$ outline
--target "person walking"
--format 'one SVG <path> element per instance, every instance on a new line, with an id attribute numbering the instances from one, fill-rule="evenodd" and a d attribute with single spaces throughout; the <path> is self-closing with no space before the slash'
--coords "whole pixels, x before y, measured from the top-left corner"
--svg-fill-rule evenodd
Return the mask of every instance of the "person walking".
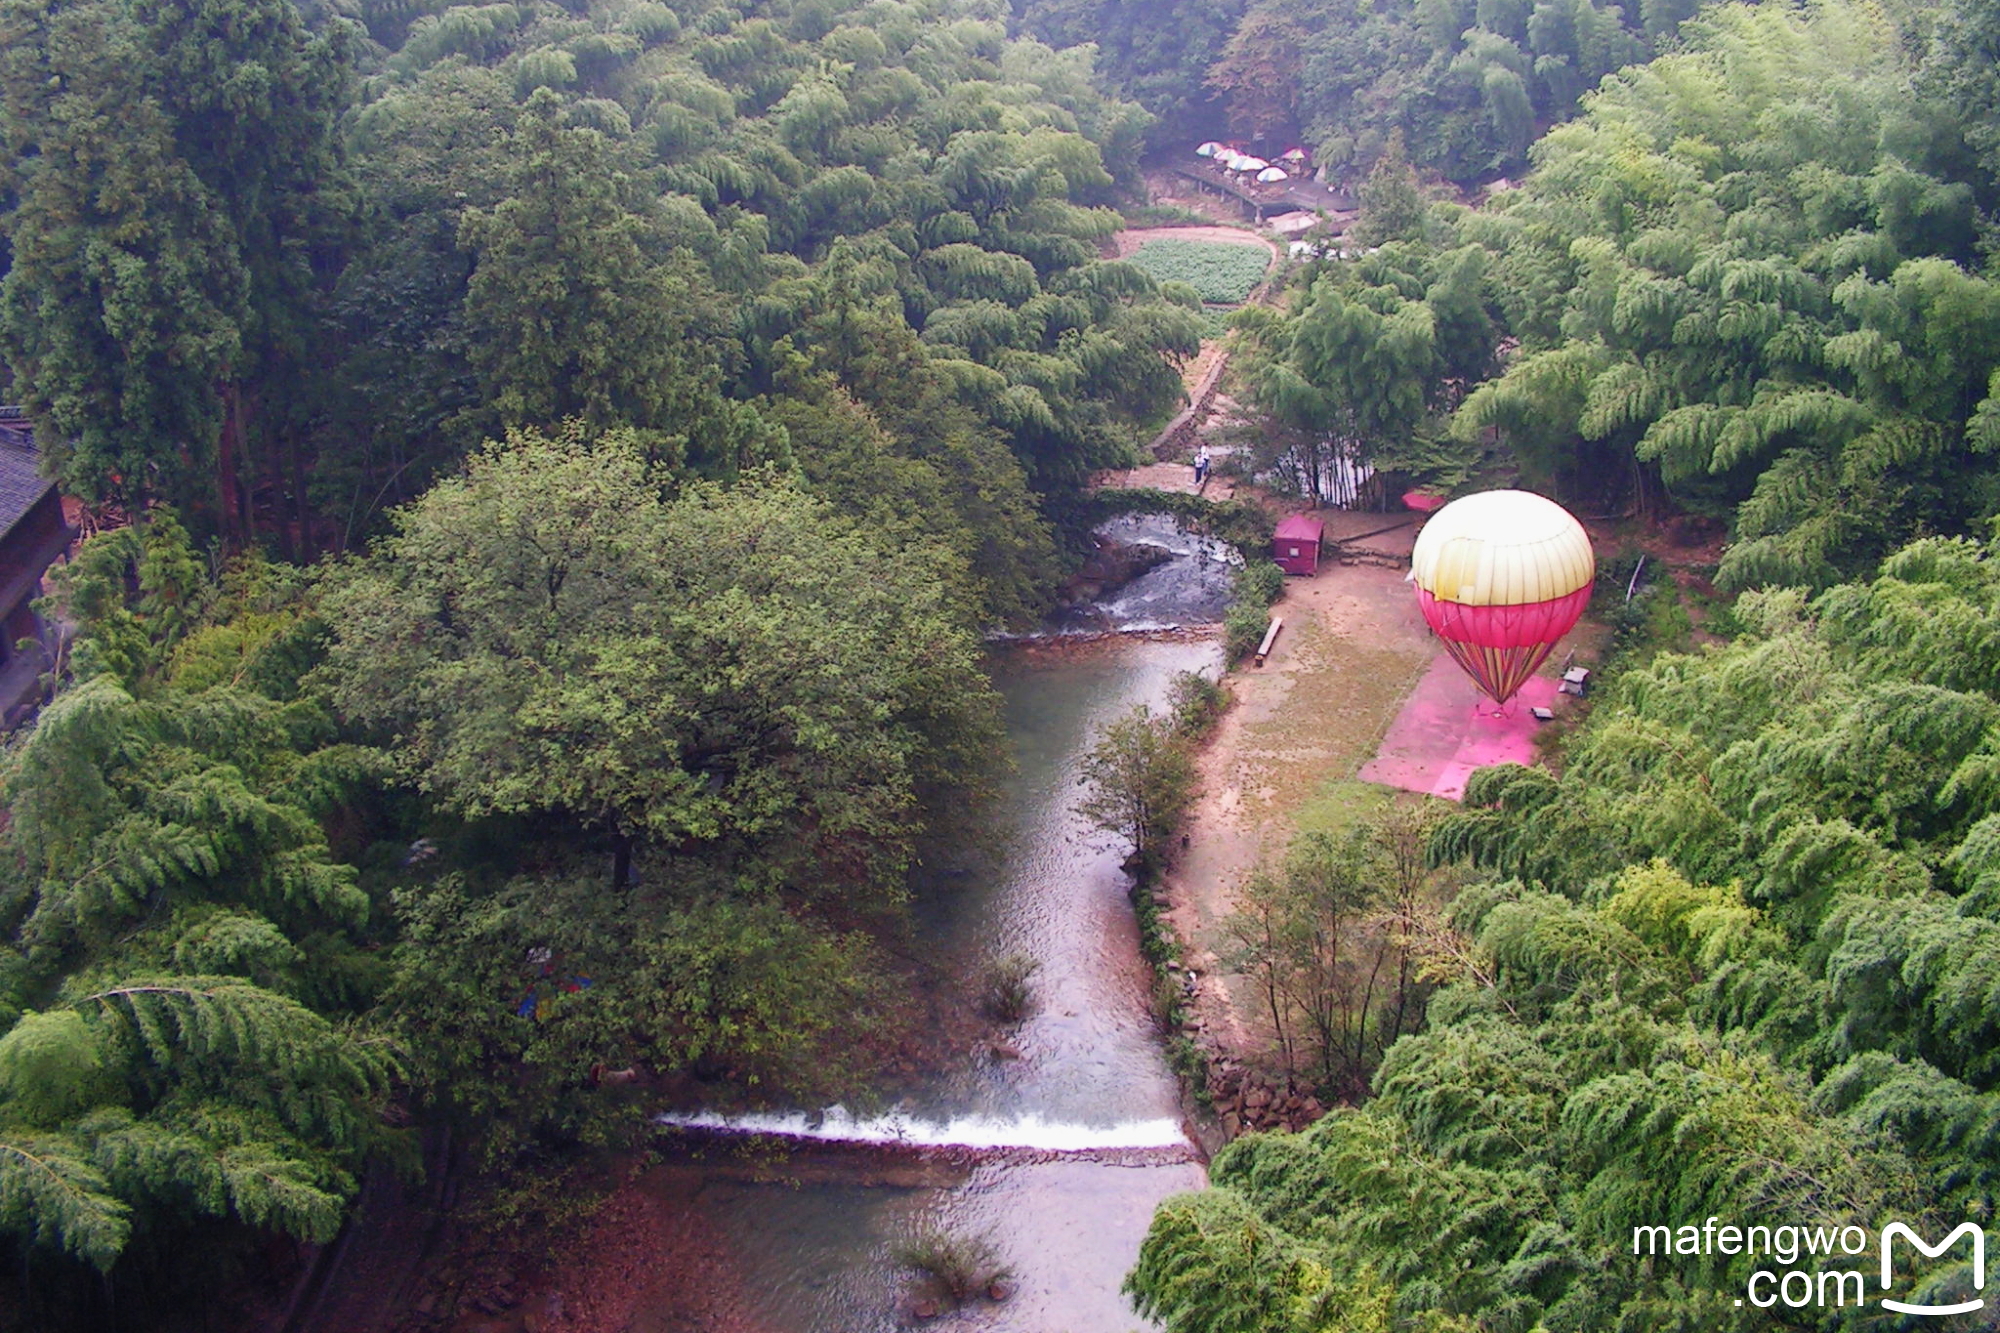
<path id="1" fill-rule="evenodd" d="M 1210 466 L 1210 455 L 1204 445 L 1198 451 L 1193 460 L 1195 486 L 1199 489 L 1205 482 Z"/>

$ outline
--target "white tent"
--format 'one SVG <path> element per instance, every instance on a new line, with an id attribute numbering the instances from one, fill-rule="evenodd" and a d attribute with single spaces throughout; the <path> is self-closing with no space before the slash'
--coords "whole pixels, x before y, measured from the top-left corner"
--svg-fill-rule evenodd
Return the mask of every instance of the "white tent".
<path id="1" fill-rule="evenodd" d="M 1270 166 L 1258 172 L 1256 179 L 1261 183 L 1272 183 L 1289 179 L 1289 173 L 1281 168 Z"/>
<path id="2" fill-rule="evenodd" d="M 1280 160 L 1287 161 L 1302 162 L 1306 160 L 1307 156 L 1306 152 L 1300 147 L 1292 147 L 1282 154 Z"/>
<path id="3" fill-rule="evenodd" d="M 1224 151 L 1225 146 L 1217 142 L 1209 141 L 1198 146 L 1194 151 L 1199 155 L 1205 157 L 1213 157 Z"/>
<path id="4" fill-rule="evenodd" d="M 1238 158 L 1235 163 L 1233 169 L 1246 172 L 1253 171 L 1260 171 L 1268 168 L 1270 164 L 1264 159 L 1246 156 Z"/>
<path id="5" fill-rule="evenodd" d="M 1215 161 L 1226 169 L 1234 171 L 1239 169 L 1243 158 L 1232 150 L 1226 149 L 1215 155 Z"/>

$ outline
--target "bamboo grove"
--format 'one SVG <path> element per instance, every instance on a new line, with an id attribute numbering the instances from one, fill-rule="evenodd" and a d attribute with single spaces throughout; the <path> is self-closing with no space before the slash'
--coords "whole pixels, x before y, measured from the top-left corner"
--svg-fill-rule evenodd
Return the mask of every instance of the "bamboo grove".
<path id="1" fill-rule="evenodd" d="M 579 1145 L 643 1138 L 648 1087 L 593 1086 L 592 1067 L 640 1067 L 723 1096 L 838 1096 L 899 1031 L 889 956 L 917 836 L 986 789 L 999 724 L 977 637 L 1047 605 L 1086 473 L 1117 461 L 1174 409 L 1202 328 L 1199 297 L 1100 255 L 1135 187 L 1147 112 L 1098 91 L 1088 57 L 1011 35 L 1000 14 L 958 4 L 295 4 L 288 0 L 0 4 L 0 400 L 27 404 L 59 482 L 107 527 L 60 576 L 47 608 L 70 624 L 57 697 L 7 751 L 0 968 L 0 1327 L 119 1326 L 211 1301 L 273 1237 L 330 1241 L 368 1169 L 415 1169 L 421 1131 L 452 1125 L 491 1175 L 534 1177 Z"/>
<path id="2" fill-rule="evenodd" d="M 1485 769 L 1429 828 L 1427 859 L 1449 896 L 1439 915 L 1401 936 L 1433 991 L 1421 1030 L 1384 1041 L 1369 1091 L 1301 1135 L 1250 1135 L 1215 1159 L 1210 1190 L 1162 1206 L 1128 1290 L 1173 1333 L 1838 1329 L 1900 1326 L 1870 1305 L 1760 1308 L 1746 1282 L 1767 1257 L 1635 1254 L 1635 1227 L 1709 1218 L 1841 1226 L 1905 1215 L 1934 1230 L 1991 1218 L 1996 1195 L 1993 1084 L 1995 765 L 1993 436 L 2000 305 L 1990 279 L 1993 19 L 1979 6 L 1924 12 L 1824 4 L 1705 8 L 1658 59 L 1615 73 L 1531 149 L 1534 173 L 1475 212 L 1409 199 L 1406 162 L 1387 152 L 1371 184 L 1394 208 L 1371 253 L 1320 260 L 1294 289 L 1291 309 L 1244 317 L 1254 393 L 1294 437 L 1357 450 L 1455 483 L 1502 455 L 1533 483 L 1580 499 L 1708 513 L 1729 522 L 1706 649 L 1644 650 L 1645 601 L 1678 606 L 1671 584 L 1607 615 L 1640 633 L 1551 769 Z M 1962 1251 L 1912 1270 L 1917 1300 L 1960 1300 L 1980 1279 Z M 1819 1272 L 1871 1264 L 1808 1254 L 1797 1265 Z"/>
<path id="3" fill-rule="evenodd" d="M 1620 1229 L 1692 1214 L 1989 1218 L 1994 1192 L 2000 824 L 1999 292 L 1989 274 L 2000 160 L 2000 26 L 1988 5 L 1639 3 L 992 0 L 0 0 L 0 400 L 27 404 L 60 483 L 106 526 L 59 575 L 48 608 L 72 625 L 53 700 L 0 759 L 0 1250 L 0 1329 L 103 1325 L 208 1299 L 272 1238 L 329 1239 L 368 1170 L 413 1166 L 425 1126 L 462 1129 L 495 1174 L 642 1134 L 650 1086 L 592 1085 L 592 1067 L 643 1067 L 716 1096 L 834 1097 L 857 1086 L 903 1022 L 891 949 L 916 849 L 988 790 L 1000 718 L 979 635 L 1038 616 L 1069 561 L 1088 473 L 1120 462 L 1175 410 L 1206 325 L 1199 293 L 1106 257 L 1105 241 L 1143 201 L 1142 159 L 1214 134 L 1301 140 L 1364 207 L 1351 240 L 1297 266 L 1283 303 L 1235 317 L 1236 373 L 1269 427 L 1259 462 L 1308 479 L 1343 454 L 1443 489 L 1502 474 L 1585 504 L 1700 516 L 1727 530 L 1707 650 L 1630 655 L 1550 770 L 1482 772 L 1457 811 L 1299 850 L 1271 896 L 1319 896 L 1314 950 L 1283 959 L 1302 1057 L 1347 1104 L 1304 1135 L 1247 1137 L 1215 1160 L 1212 1189 L 1163 1207 L 1129 1285 L 1172 1333 L 1794 1329 L 1732 1300 L 1741 1266 L 1623 1263 Z M 1326 986 L 1364 917 L 1394 1021 Z M 1437 198 L 1439 180 L 1492 187 L 1478 208 Z M 1924 1289 L 1957 1293 L 1967 1274 L 1940 1260 Z"/>

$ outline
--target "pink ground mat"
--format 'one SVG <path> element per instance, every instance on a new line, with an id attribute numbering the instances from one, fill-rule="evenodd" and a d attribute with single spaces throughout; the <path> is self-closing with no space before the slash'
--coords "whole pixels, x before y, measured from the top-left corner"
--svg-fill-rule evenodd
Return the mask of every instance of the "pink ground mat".
<path id="1" fill-rule="evenodd" d="M 1503 763 L 1535 763 L 1534 735 L 1541 724 L 1530 714 L 1533 707 L 1554 707 L 1559 679 L 1548 675 L 1533 675 L 1504 707 L 1496 707 L 1446 654 L 1439 653 L 1389 729 L 1375 757 L 1359 771 L 1362 780 L 1453 800 L 1462 797 L 1468 775 L 1478 767 Z"/>

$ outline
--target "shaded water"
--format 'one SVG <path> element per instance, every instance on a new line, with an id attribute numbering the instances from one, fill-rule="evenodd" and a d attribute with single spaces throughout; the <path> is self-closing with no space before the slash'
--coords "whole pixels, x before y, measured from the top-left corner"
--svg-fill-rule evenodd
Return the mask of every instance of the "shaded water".
<path id="1" fill-rule="evenodd" d="M 979 1050 L 885 1116 L 855 1119 L 835 1109 L 792 1124 L 835 1137 L 1027 1149 L 961 1157 L 942 1184 L 880 1183 L 895 1176 L 809 1172 L 812 1183 L 789 1188 L 715 1176 L 703 1186 L 699 1200 L 730 1232 L 757 1315 L 773 1333 L 874 1333 L 906 1325 L 910 1282 L 886 1257 L 892 1241 L 931 1226 L 990 1231 L 1015 1271 L 1016 1292 L 1005 1304 L 975 1303 L 948 1326 L 1020 1333 L 1119 1333 L 1144 1326 L 1117 1290 L 1159 1199 L 1203 1184 L 1204 1176 L 1180 1129 L 1178 1090 L 1155 1032 L 1119 844 L 1076 816 L 1082 760 L 1094 730 L 1136 703 L 1159 704 L 1178 670 L 1215 670 L 1220 656 L 1213 644 L 1132 642 L 1050 661 L 1030 653 L 1003 658 L 998 671 L 1017 768 L 994 810 L 996 855 L 978 863 L 944 867 L 917 895 L 917 940 L 941 963 L 968 976 L 993 955 L 1019 950 L 1037 959 L 1036 1009 L 1011 1037 L 1022 1058 L 997 1059 Z"/>

